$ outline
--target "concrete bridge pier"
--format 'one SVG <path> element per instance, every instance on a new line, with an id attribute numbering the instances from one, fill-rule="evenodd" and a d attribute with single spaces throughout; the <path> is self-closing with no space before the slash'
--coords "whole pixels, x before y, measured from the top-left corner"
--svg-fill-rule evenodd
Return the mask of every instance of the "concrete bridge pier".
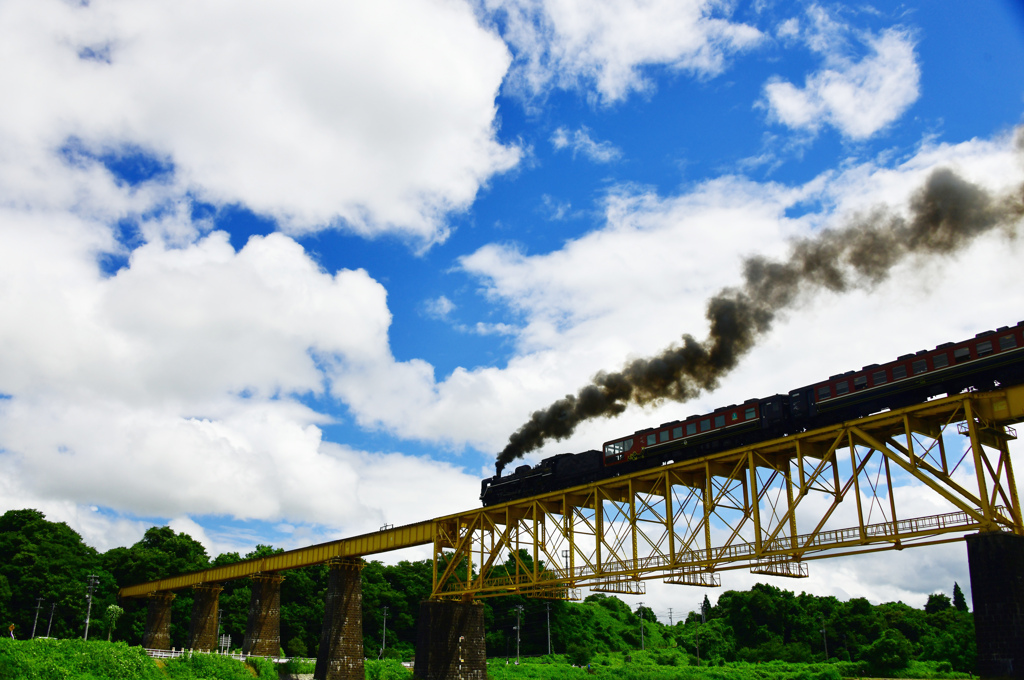
<path id="1" fill-rule="evenodd" d="M 362 598 L 360 573 L 364 564 L 360 558 L 349 559 L 341 558 L 330 561 L 330 573 L 323 624 L 314 674 L 314 680 L 365 680 L 362 620 Z"/>
<path id="2" fill-rule="evenodd" d="M 143 637 L 143 647 L 149 649 L 170 650 L 171 646 L 170 641 L 171 605 L 176 595 L 172 591 L 152 592 L 148 597 L 148 606 L 145 630 Z"/>
<path id="3" fill-rule="evenodd" d="M 985 532 L 966 536 L 972 593 L 977 649 L 977 671 L 982 678 L 1024 678 L 1024 537 L 1006 532 Z"/>
<path id="4" fill-rule="evenodd" d="M 484 634 L 484 605 L 467 602 L 435 601 L 423 601 L 420 606 L 417 630 L 414 677 L 423 680 L 486 680 L 486 654 Z"/>
<path id="5" fill-rule="evenodd" d="M 246 632 L 243 643 L 243 653 L 247 655 L 266 656 L 279 656 L 281 647 L 280 634 L 280 591 L 284 575 L 274 572 L 254 574 L 251 578 L 251 595 Z"/>
<path id="6" fill-rule="evenodd" d="M 190 628 L 189 648 L 195 650 L 213 650 L 217 648 L 219 593 L 223 590 L 221 584 L 211 583 L 194 586 L 194 597 Z"/>

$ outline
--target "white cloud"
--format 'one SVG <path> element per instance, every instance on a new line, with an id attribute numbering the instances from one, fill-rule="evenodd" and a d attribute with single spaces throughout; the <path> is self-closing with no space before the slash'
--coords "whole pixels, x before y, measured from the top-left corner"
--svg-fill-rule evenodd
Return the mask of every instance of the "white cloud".
<path id="1" fill-rule="evenodd" d="M 772 78 L 764 85 L 762 105 L 768 109 L 770 119 L 794 129 L 815 133 L 824 125 L 834 126 L 843 136 L 856 140 L 869 138 L 901 117 L 919 97 L 920 70 L 915 52 L 915 38 L 908 31 L 892 27 L 877 35 L 865 34 L 857 37 L 869 52 L 857 61 L 849 55 L 848 28 L 835 22 L 819 7 L 809 9 L 811 21 L 804 39 L 810 49 L 820 55 L 824 62 L 823 68 L 806 76 L 804 87 L 799 87 L 779 77 Z M 779 29 L 780 37 L 791 38 L 796 35 L 797 25 L 787 21 Z"/>
<path id="2" fill-rule="evenodd" d="M 428 300 L 424 303 L 424 308 L 427 315 L 433 318 L 440 319 L 446 319 L 457 306 L 443 294 L 437 298 Z"/>
<path id="3" fill-rule="evenodd" d="M 285 6 L 270 2 L 192 2 L 100 0 L 88 3 L 16 0 L 0 7 L 0 85 L 7 103 L 0 129 L 3 184 L 22 200 L 44 181 L 46 165 L 69 138 L 89 153 L 115 153 L 138 148 L 171 164 L 176 194 L 187 192 L 219 205 L 240 203 L 296 232 L 340 225 L 366 235 L 393 230 L 426 244 L 446 238 L 446 214 L 470 206 L 484 182 L 519 162 L 520 150 L 496 141 L 494 99 L 511 59 L 499 38 L 480 28 L 467 5 L 439 0 L 401 0 L 364 4 L 301 0 Z"/>
<path id="4" fill-rule="evenodd" d="M 530 256 L 513 245 L 488 245 L 461 259 L 462 268 L 482 281 L 491 299 L 508 305 L 521 320 L 515 355 L 504 368 L 459 369 L 438 381 L 427 364 L 380 365 L 357 379 L 355 375 L 342 376 L 333 386 L 363 421 L 407 436 L 446 441 L 457 431 L 465 442 L 486 451 L 496 451 L 532 411 L 581 386 L 597 371 L 618 369 L 631 357 L 653 355 L 688 331 L 701 338 L 706 331 L 703 303 L 710 295 L 739 281 L 741 260 L 752 253 L 783 256 L 789 237 L 804 235 L 881 204 L 900 207 L 934 167 L 953 166 L 971 180 L 1002 191 L 1023 176 L 1008 137 L 957 145 L 923 146 L 917 154 L 895 168 L 863 163 L 792 188 L 724 176 L 673 197 L 629 193 L 615 194 L 607 200 L 605 225 L 553 252 Z M 838 367 L 855 367 L 1017 320 L 1013 300 L 985 293 L 995 289 L 1016 296 L 1014 245 L 994 234 L 948 259 L 906 262 L 877 290 L 840 296 L 818 295 L 782 317 L 771 335 L 714 394 L 688 405 L 669 404 L 655 410 L 631 409 L 617 419 L 588 423 L 568 442 L 550 444 L 544 451 L 583 450 L 623 432 L 762 394 L 774 393 L 835 373 Z M 848 336 L 849 319 L 873 318 L 886 332 Z M 367 396 L 373 384 L 395 384 L 388 399 Z M 950 300 L 972 298 L 970 306 L 951 304 Z M 785 216 L 817 205 L 800 218 Z M 478 417 L 465 418 L 466 403 Z"/>
<path id="5" fill-rule="evenodd" d="M 755 27 L 729 20 L 729 4 L 705 0 L 599 0 L 481 0 L 485 10 L 502 19 L 505 39 L 518 55 L 510 77 L 510 86 L 529 94 L 540 94 L 552 86 L 593 90 L 605 102 L 621 101 L 632 92 L 646 90 L 653 86 L 644 75 L 645 67 L 664 66 L 700 77 L 711 77 L 723 71 L 730 57 L 757 44 L 763 37 Z"/>
<path id="6" fill-rule="evenodd" d="M 590 135 L 590 130 L 585 126 L 574 131 L 570 131 L 563 127 L 559 127 L 552 136 L 551 141 L 556 150 L 561 150 L 567 148 L 571 148 L 574 157 L 580 153 L 595 163 L 610 163 L 621 158 L 623 152 L 608 141 L 595 141 Z"/>

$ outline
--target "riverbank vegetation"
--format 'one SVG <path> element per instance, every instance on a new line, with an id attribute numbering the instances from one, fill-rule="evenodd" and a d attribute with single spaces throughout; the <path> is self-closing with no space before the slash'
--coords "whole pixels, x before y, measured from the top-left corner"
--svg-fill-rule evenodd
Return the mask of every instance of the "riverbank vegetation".
<path id="1" fill-rule="evenodd" d="M 723 591 L 716 603 L 668 622 L 647 607 L 632 608 L 617 597 L 594 593 L 581 602 L 545 602 L 513 596 L 484 600 L 487 654 L 490 659 L 514 659 L 518 632 L 520 657 L 540 657 L 550 650 L 568 662 L 600 674 L 630 654 L 634 660 L 621 666 L 630 673 L 650 658 L 653 668 L 669 668 L 681 678 L 692 669 L 758 669 L 761 674 L 773 663 L 805 665 L 809 680 L 823 672 L 894 677 L 913 672 L 924 678 L 974 670 L 975 654 L 973 617 L 958 586 L 951 584 L 951 595 L 933 593 L 922 610 L 899 602 L 873 604 L 862 598 L 846 601 L 784 590 L 774 585 L 759 584 L 748 591 Z M 101 553 L 83 543 L 80 536 L 64 524 L 51 522 L 36 510 L 15 510 L 0 515 L 0 623 L 15 625 L 15 638 L 39 637 L 80 638 L 84 634 L 88 575 L 98 577 L 91 610 L 90 640 L 115 640 L 138 646 L 144 631 L 146 611 L 144 601 L 123 602 L 123 615 L 106 616 L 119 587 L 235 562 L 278 551 L 263 545 L 245 556 L 230 552 L 211 559 L 199 542 L 168 527 L 150 528 L 138 543 Z M 362 571 L 364 649 L 369 658 L 407 660 L 413 657 L 419 603 L 430 594 L 432 568 L 428 561 L 388 565 L 371 560 Z M 288 571 L 281 592 L 282 649 L 287 656 L 316 656 L 328 579 L 326 566 Z M 242 646 L 251 594 L 247 579 L 225 582 L 220 598 L 221 633 L 230 636 L 232 650 Z M 187 645 L 192 596 L 186 589 L 173 600 L 171 644 L 178 649 Z M 530 662 L 509 673 L 525 673 Z"/>

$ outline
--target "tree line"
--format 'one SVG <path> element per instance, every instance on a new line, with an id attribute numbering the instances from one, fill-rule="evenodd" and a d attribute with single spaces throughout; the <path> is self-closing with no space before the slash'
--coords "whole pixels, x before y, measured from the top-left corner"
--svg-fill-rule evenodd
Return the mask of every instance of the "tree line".
<path id="1" fill-rule="evenodd" d="M 594 593 L 581 602 L 549 601 L 510 596 L 484 600 L 487 656 L 491 657 L 525 655 L 564 654 L 584 665 L 594 654 L 645 649 L 710 661 L 863 661 L 877 668 L 900 668 L 913 659 L 948 663 L 951 669 L 970 672 L 975 664 L 974 624 L 960 588 L 954 583 L 952 598 L 939 592 L 930 596 L 923 610 L 899 602 L 874 605 L 862 597 L 847 601 L 784 590 L 772 585 L 758 584 L 748 591 L 724 591 L 713 606 L 706 598 L 701 610 L 669 625 L 659 621 L 650 607 L 631 607 L 616 597 Z M 124 615 L 111 621 L 102 614 L 115 603 L 118 587 L 233 563 L 281 551 L 262 544 L 249 554 L 225 553 L 211 559 L 199 542 L 166 526 L 150 528 L 136 544 L 99 553 L 64 523 L 49 522 L 38 510 L 11 510 L 0 516 L 0 621 L 15 625 L 15 637 L 46 636 L 71 639 L 84 635 L 89 577 L 94 577 L 89 638 L 108 638 L 140 645 L 145 627 L 145 599 L 123 601 Z M 362 571 L 364 651 L 369 658 L 412 658 L 419 604 L 431 594 L 432 568 L 430 561 L 402 562 L 392 566 L 370 560 Z M 329 573 L 325 564 L 286 572 L 281 594 L 281 636 L 283 649 L 289 656 L 315 656 L 319 640 Z M 242 646 L 251 592 L 247 578 L 225 582 L 220 598 L 221 634 L 230 635 L 232 649 Z M 179 590 L 172 606 L 172 646 L 187 646 L 192 604 L 191 591 Z M 514 571 L 512 556 L 502 567 Z M 530 557 L 523 551 L 519 559 L 529 565 Z"/>

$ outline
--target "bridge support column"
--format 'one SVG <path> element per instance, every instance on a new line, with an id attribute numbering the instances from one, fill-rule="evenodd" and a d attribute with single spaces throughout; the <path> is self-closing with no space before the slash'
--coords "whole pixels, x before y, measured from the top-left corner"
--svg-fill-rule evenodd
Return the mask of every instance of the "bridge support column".
<path id="1" fill-rule="evenodd" d="M 195 650 L 213 650 L 217 648 L 219 594 L 224 589 L 218 584 L 202 584 L 194 587 L 194 597 L 190 629 L 189 648 Z"/>
<path id="2" fill-rule="evenodd" d="M 414 677 L 423 680 L 486 680 L 486 654 L 484 634 L 484 610 L 482 604 L 465 603 L 445 601 L 423 601 L 420 606 L 417 630 Z"/>
<path id="3" fill-rule="evenodd" d="M 363 564 L 361 559 L 333 559 L 330 564 L 330 574 L 325 606 L 325 613 L 313 680 L 365 680 L 362 620 L 362 599 L 360 574 Z"/>
<path id="4" fill-rule="evenodd" d="M 277 657 L 280 653 L 280 592 L 283 575 L 276 573 L 260 573 L 252 576 L 251 595 L 246 632 L 243 643 L 243 653 L 248 655 Z"/>
<path id="5" fill-rule="evenodd" d="M 163 591 L 151 593 L 148 598 L 148 608 L 145 629 L 143 639 L 143 647 L 149 649 L 170 650 L 171 646 L 170 630 L 171 618 L 171 605 L 175 597 L 174 592 Z"/>
<path id="6" fill-rule="evenodd" d="M 988 532 L 966 536 L 968 553 L 977 646 L 977 670 L 982 678 L 1024 678 L 1024 536 L 1001 532 Z"/>

